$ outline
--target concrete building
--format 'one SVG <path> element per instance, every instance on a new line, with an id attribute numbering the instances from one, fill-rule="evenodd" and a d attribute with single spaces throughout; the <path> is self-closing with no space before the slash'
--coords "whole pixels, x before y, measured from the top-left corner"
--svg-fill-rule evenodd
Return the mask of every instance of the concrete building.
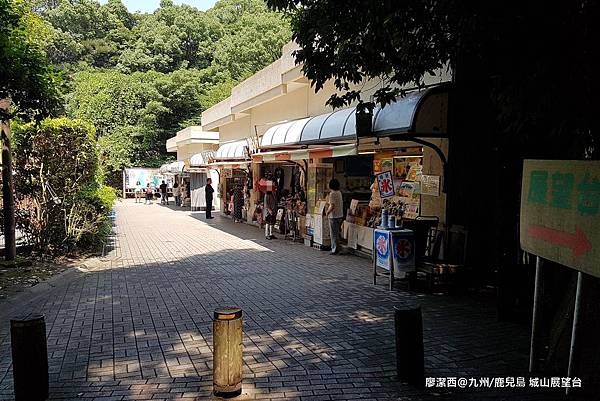
<path id="1" fill-rule="evenodd" d="M 200 126 L 191 126 L 181 130 L 174 136 L 166 141 L 167 152 L 176 153 L 177 161 L 161 166 L 161 172 L 173 176 L 173 180 L 186 189 L 182 195 L 184 207 L 189 207 L 193 210 L 199 210 L 205 208 L 204 191 L 203 187 L 206 183 L 206 178 L 211 177 L 217 183 L 219 179 L 218 172 L 208 167 L 214 152 L 219 147 L 219 133 L 214 131 L 206 131 Z"/>
<path id="2" fill-rule="evenodd" d="M 447 114 L 448 84 L 452 77 L 445 71 L 425 78 L 425 89 L 411 91 L 407 97 L 383 109 L 376 108 L 372 126 L 381 128 L 374 136 L 357 140 L 355 128 L 355 111 L 353 107 L 333 112 L 325 103 L 336 90 L 332 81 L 316 94 L 303 74 L 301 65 L 296 65 L 292 52 L 298 48 L 294 42 L 283 47 L 281 58 L 233 88 L 230 97 L 208 109 L 202 115 L 203 130 L 218 132 L 220 147 L 216 154 L 214 166 L 221 169 L 220 191 L 226 195 L 220 201 L 224 211 L 231 202 L 230 193 L 234 180 L 245 181 L 249 187 L 244 217 L 249 223 L 256 219 L 255 208 L 260 205 L 262 195 L 257 189 L 258 180 L 268 171 L 283 170 L 284 181 L 282 185 L 294 192 L 293 184 L 287 179 L 299 169 L 304 176 L 303 181 L 308 198 L 306 203 L 307 215 L 313 214 L 327 193 L 327 181 L 333 177 L 339 178 L 348 195 L 344 205 L 354 199 L 367 203 L 371 198 L 373 177 L 379 170 L 382 160 L 395 170 L 393 161 L 402 159 L 406 165 L 419 163 L 419 173 L 432 180 L 434 193 L 418 197 L 418 204 L 412 212 L 412 216 L 435 216 L 443 227 L 446 216 L 446 199 L 443 180 L 445 163 L 448 157 Z M 372 248 L 372 229 L 363 229 L 365 221 L 360 221 L 357 243 L 366 249 Z M 383 83 L 376 81 L 368 81 L 361 85 L 363 99 L 368 99 Z M 358 163 L 364 166 L 364 177 L 354 168 Z"/>

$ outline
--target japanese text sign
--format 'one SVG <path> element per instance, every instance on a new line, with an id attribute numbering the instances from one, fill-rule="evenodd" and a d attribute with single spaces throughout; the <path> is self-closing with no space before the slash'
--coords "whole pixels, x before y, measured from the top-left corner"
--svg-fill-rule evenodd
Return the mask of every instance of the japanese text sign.
<path id="1" fill-rule="evenodd" d="M 377 179 L 379 191 L 381 198 L 385 198 L 390 197 L 395 195 L 395 189 L 393 183 L 392 173 L 390 171 L 386 171 L 377 175 Z"/>
<path id="2" fill-rule="evenodd" d="M 520 227 L 520 237 L 521 247 L 526 251 L 544 258 L 595 276 L 600 277 L 600 161 L 567 161 L 525 160 L 524 164 L 521 200 Z"/>

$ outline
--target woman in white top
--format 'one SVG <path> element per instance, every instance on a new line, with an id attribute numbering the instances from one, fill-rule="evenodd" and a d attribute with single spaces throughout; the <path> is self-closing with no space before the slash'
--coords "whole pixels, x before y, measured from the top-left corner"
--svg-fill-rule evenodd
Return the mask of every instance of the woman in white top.
<path id="1" fill-rule="evenodd" d="M 331 250 L 330 254 L 334 255 L 339 252 L 338 243 L 343 217 L 343 199 L 340 190 L 340 182 L 335 178 L 329 181 L 329 188 L 331 191 L 328 200 L 328 205 L 326 213 L 329 218 L 331 238 Z"/>
<path id="2" fill-rule="evenodd" d="M 176 206 L 181 206 L 181 192 L 179 184 L 176 180 L 175 183 L 173 185 L 173 195 L 175 199 L 175 202 Z"/>

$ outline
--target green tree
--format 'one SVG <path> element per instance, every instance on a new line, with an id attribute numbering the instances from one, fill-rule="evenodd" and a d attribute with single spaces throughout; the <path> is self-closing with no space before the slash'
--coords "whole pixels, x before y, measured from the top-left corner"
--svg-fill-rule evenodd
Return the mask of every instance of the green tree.
<path id="1" fill-rule="evenodd" d="M 62 0 L 49 6 L 47 2 L 40 2 L 37 8 L 39 13 L 52 27 L 52 34 L 47 44 L 47 51 L 53 63 L 67 69 L 77 68 L 78 63 L 101 68 L 113 67 L 117 62 L 122 51 L 127 47 L 131 37 L 130 29 L 134 26 L 135 20 L 125 7 L 120 0 L 111 0 L 104 6 L 95 1 L 89 0 Z"/>
<path id="2" fill-rule="evenodd" d="M 129 12 L 126 7 L 121 0 L 109 0 L 105 6 L 108 10 L 112 16 L 116 17 L 124 27 L 128 29 L 132 29 L 135 23 L 135 19 Z"/>
<path id="3" fill-rule="evenodd" d="M 14 261 L 16 255 L 14 199 L 12 165 L 11 138 L 9 128 L 9 119 L 12 114 L 19 114 L 24 118 L 38 118 L 54 109 L 59 98 L 58 83 L 59 77 L 47 60 L 42 43 L 46 35 L 46 27 L 38 17 L 31 12 L 26 2 L 21 0 L 0 0 L 0 121 L 2 149 L 2 183 L 3 229 L 5 240 L 5 260 Z"/>
<path id="4" fill-rule="evenodd" d="M 215 3 L 214 7 L 210 9 L 207 13 L 217 18 L 229 33 L 235 32 L 241 26 L 240 21 L 244 15 L 261 15 L 269 12 L 266 3 L 262 0 L 220 0 Z"/>
<path id="5" fill-rule="evenodd" d="M 213 65 L 226 69 L 234 80 L 239 80 L 252 74 L 274 61 L 281 56 L 281 47 L 291 40 L 290 21 L 281 14 L 269 11 L 264 2 L 260 0 L 223 0 L 216 3 L 214 8 L 207 12 L 223 24 L 225 33 L 221 39 L 215 44 L 214 59 Z"/>
<path id="6" fill-rule="evenodd" d="M 194 69 L 184 69 L 165 74 L 153 71 L 142 73 L 125 74 L 114 71 L 101 72 L 97 71 L 80 72 L 74 75 L 73 91 L 70 95 L 67 110 L 71 116 L 90 122 L 96 127 L 101 152 L 100 157 L 102 167 L 108 180 L 113 184 L 118 181 L 121 169 L 148 159 L 156 160 L 166 154 L 165 141 L 177 131 L 188 124 L 198 124 L 200 115 L 204 108 L 201 102 L 201 96 L 207 87 L 214 82 L 214 74 Z"/>
<path id="7" fill-rule="evenodd" d="M 110 13 L 110 9 L 101 5 L 97 2 L 92 0 L 64 0 L 59 2 L 59 6 L 51 9 L 44 13 L 44 18 L 50 22 L 54 27 L 60 29 L 64 32 L 69 32 L 74 35 L 77 39 L 82 40 L 101 38 L 105 36 L 107 32 L 118 27 L 118 20 Z"/>
<path id="8" fill-rule="evenodd" d="M 214 44 L 222 35 L 222 29 L 218 21 L 193 7 L 185 5 L 175 6 L 167 2 L 153 14 L 144 17 L 133 31 L 136 39 L 131 43 L 130 47 L 124 50 L 119 60 L 119 68 L 124 72 L 156 70 L 163 72 L 167 72 L 184 67 L 204 68 L 210 65 L 214 48 Z"/>
<path id="9" fill-rule="evenodd" d="M 60 75 L 49 63 L 43 49 L 43 44 L 48 36 L 47 28 L 40 18 L 30 12 L 25 0 L 0 0 L 0 99 L 10 98 L 18 113 L 26 113 L 31 116 L 48 113 L 55 108 L 61 97 L 60 90 Z"/>

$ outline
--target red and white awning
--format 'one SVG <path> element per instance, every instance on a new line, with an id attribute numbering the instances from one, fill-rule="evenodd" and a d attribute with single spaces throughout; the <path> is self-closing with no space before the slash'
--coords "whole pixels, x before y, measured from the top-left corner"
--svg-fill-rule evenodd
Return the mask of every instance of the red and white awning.
<path id="1" fill-rule="evenodd" d="M 282 150 L 266 152 L 260 152 L 252 155 L 253 161 L 258 162 L 290 161 L 305 160 L 315 158 L 317 159 L 350 156 L 357 154 L 357 149 L 355 144 L 351 144 L 349 145 L 341 145 L 315 148 L 311 149 L 289 150 Z"/>

